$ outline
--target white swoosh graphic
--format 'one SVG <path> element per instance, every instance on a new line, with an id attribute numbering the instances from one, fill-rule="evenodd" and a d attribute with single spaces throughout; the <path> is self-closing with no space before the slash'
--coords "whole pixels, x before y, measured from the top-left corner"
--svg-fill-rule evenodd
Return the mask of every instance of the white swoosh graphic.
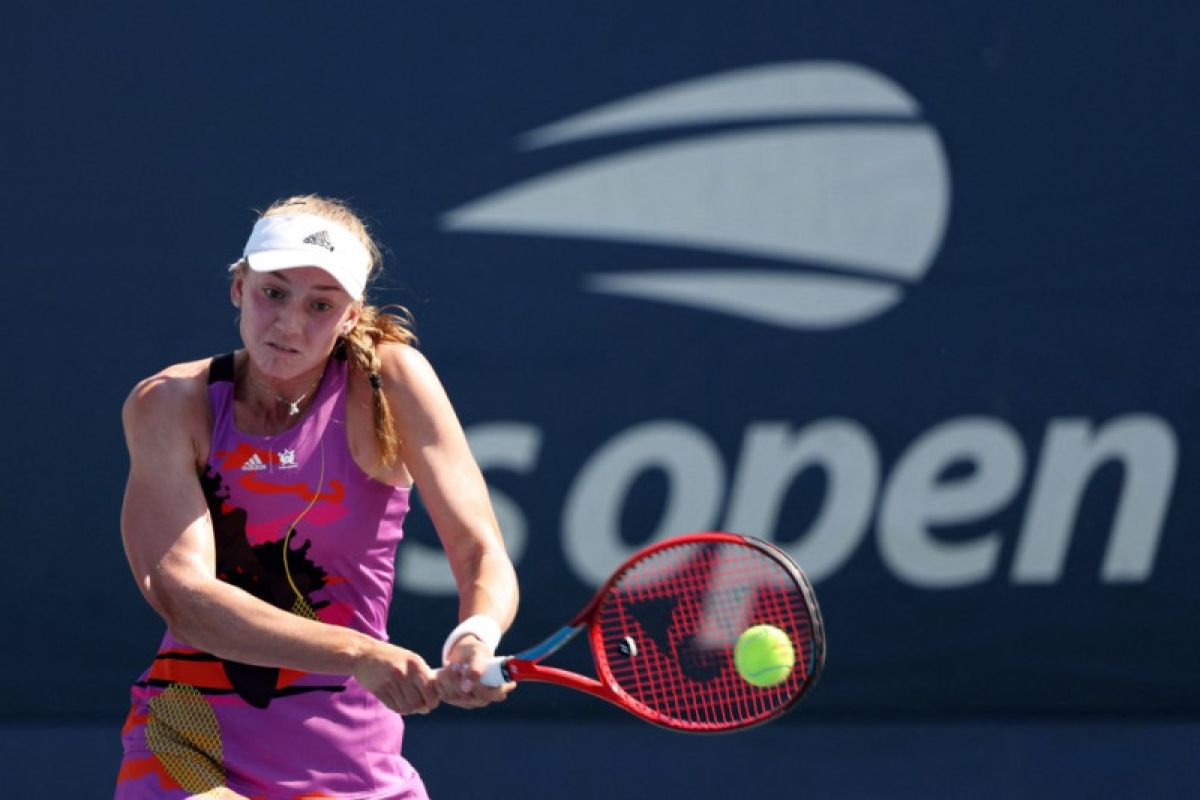
<path id="1" fill-rule="evenodd" d="M 737 271 L 691 271 L 643 272 L 589 276 L 587 284 L 593 291 L 661 301 L 731 314 L 763 323 L 798 329 L 831 329 L 856 324 L 880 313 L 900 301 L 902 293 L 898 286 L 846 277 L 772 271 Z"/>
<path id="2" fill-rule="evenodd" d="M 581 139 L 683 125 L 785 118 L 800 116 L 887 116 L 911 118 L 919 114 L 919 105 L 903 89 L 877 73 L 853 64 L 834 62 L 791 62 L 756 66 L 674 84 L 605 105 L 528 132 L 518 139 L 522 149 L 534 149 Z"/>
<path id="3" fill-rule="evenodd" d="M 597 238 L 630 242 L 706 249 L 741 255 L 836 266 L 846 270 L 899 280 L 915 280 L 924 273 L 941 239 L 948 213 L 948 186 L 943 154 L 936 133 L 927 126 L 915 124 L 903 127 L 846 125 L 777 127 L 731 132 L 650 146 L 591 161 L 523 182 L 447 213 L 442 219 L 448 229 Z"/>
<path id="4" fill-rule="evenodd" d="M 769 122 L 773 124 L 682 136 L 585 161 L 508 187 L 443 214 L 442 226 L 450 230 L 593 239 L 692 249 L 784 263 L 777 268 L 624 272 L 589 276 L 587 286 L 593 291 L 689 306 L 796 329 L 829 329 L 859 323 L 898 303 L 906 285 L 922 279 L 940 247 L 949 218 L 950 186 L 948 165 L 937 131 L 920 120 L 918 103 L 888 78 L 853 64 L 817 62 L 768 64 L 685 81 L 609 103 L 534 130 L 521 137 L 521 146 L 531 149 L 602 136 L 719 123 Z M 822 272 L 800 271 L 817 265 Z"/>

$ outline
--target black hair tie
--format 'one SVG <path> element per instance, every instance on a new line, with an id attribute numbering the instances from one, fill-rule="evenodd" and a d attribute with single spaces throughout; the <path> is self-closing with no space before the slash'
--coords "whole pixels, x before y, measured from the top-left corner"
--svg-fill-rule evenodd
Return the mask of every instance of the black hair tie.
<path id="1" fill-rule="evenodd" d="M 373 389 L 377 391 L 382 388 L 382 379 L 379 373 L 371 372 L 368 376 Z"/>

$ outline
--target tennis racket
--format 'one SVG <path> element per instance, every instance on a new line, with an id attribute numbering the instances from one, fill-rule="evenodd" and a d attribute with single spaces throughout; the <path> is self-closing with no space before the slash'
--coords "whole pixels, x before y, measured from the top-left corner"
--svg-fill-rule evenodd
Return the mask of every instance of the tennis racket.
<path id="1" fill-rule="evenodd" d="M 574 619 L 536 646 L 507 657 L 495 658 L 481 681 L 495 687 L 507 681 L 551 683 L 581 691 L 610 702 L 651 723 L 677 731 L 711 733 L 735 731 L 776 719 L 795 705 L 817 682 L 825 657 L 824 630 L 815 594 L 804 572 L 782 550 L 759 539 L 713 531 L 675 537 L 644 548 L 624 563 Z M 743 679 L 735 668 L 733 654 L 738 637 L 751 626 L 769 624 L 787 633 L 797 660 L 784 682 L 761 688 Z M 597 678 L 542 665 L 542 661 L 586 630 Z"/>

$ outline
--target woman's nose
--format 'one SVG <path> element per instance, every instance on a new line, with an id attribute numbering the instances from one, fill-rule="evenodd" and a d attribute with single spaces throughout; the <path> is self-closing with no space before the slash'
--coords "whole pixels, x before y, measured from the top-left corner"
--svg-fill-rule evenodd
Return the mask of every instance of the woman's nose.
<path id="1" fill-rule="evenodd" d="M 289 306 L 287 306 L 278 310 L 276 315 L 275 322 L 276 327 L 283 332 L 292 333 L 299 332 L 302 328 L 302 316 L 299 309 Z"/>

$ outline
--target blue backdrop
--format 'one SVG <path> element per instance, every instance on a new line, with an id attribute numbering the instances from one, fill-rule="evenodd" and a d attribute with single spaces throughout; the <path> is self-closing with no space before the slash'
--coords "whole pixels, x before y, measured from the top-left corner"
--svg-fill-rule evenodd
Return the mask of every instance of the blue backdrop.
<path id="1" fill-rule="evenodd" d="M 519 648 L 562 622 L 624 555 L 655 536 L 719 527 L 784 544 L 815 578 L 829 633 L 829 660 L 822 684 L 796 718 L 983 715 L 1197 715 L 1197 611 L 1197 413 L 1200 65 L 1196 4 L 695 2 L 608 3 L 498 4 L 21 5 L 7 10 L 3 49 L 5 336 L 3 511 L 9 553 L 4 591 L 17 644 L 0 664 L 0 714 L 9 719 L 118 718 L 163 629 L 129 580 L 116 525 L 126 465 L 118 410 L 132 383 L 167 364 L 237 347 L 224 267 L 238 256 L 257 209 L 288 193 L 317 192 L 350 199 L 390 250 L 373 298 L 412 308 L 424 349 L 448 387 L 484 468 L 523 583 L 524 603 L 507 643 Z M 429 523 L 416 513 L 399 556 L 391 636 L 432 658 L 456 613 Z M 591 699 L 527 690 L 497 713 L 525 716 L 610 714 Z"/>

